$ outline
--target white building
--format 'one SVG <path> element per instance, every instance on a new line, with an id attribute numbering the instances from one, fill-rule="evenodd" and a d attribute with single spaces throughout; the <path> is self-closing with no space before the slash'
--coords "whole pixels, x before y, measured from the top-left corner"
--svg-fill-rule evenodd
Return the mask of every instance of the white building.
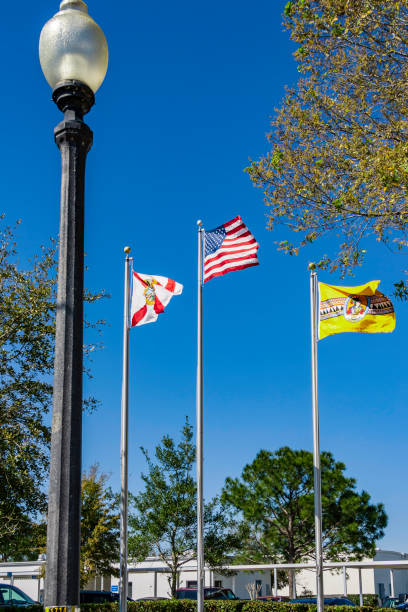
<path id="1" fill-rule="evenodd" d="M 399 569 L 383 567 L 374 567 L 361 569 L 349 567 L 332 570 L 324 570 L 324 591 L 326 595 L 344 596 L 348 594 L 377 594 L 382 600 L 388 596 L 397 596 L 408 592 L 408 569 Z M 296 576 L 296 590 L 298 597 L 307 591 L 316 594 L 315 574 L 313 570 L 301 570 Z M 408 554 L 377 549 L 372 561 L 381 562 L 404 562 L 408 561 Z M 288 595 L 288 587 L 278 593 Z M 367 559 L 367 565 L 371 560 Z"/>
<path id="2" fill-rule="evenodd" d="M 0 583 L 4 583 L 13 584 L 19 588 L 28 595 L 35 601 L 41 601 L 44 587 L 44 582 L 41 576 L 42 565 L 46 562 L 43 561 L 36 561 L 32 562 L 20 562 L 0 563 Z"/>
<path id="3" fill-rule="evenodd" d="M 170 593 L 169 582 L 169 575 L 165 570 L 165 564 L 156 558 L 148 558 L 144 562 L 128 567 L 128 596 L 135 599 L 143 597 L 168 597 Z M 209 586 L 229 588 L 240 598 L 249 599 L 249 595 L 246 589 L 247 584 L 255 582 L 260 588 L 260 594 L 271 595 L 271 570 L 249 572 L 239 571 L 235 576 L 224 576 L 206 568 L 204 574 L 204 586 Z M 185 565 L 179 574 L 178 587 L 196 588 L 196 564 L 192 562 Z M 111 584 L 114 589 L 118 584 L 118 579 L 112 577 Z"/>
<path id="4" fill-rule="evenodd" d="M 395 569 L 391 571 L 386 569 L 378 569 L 375 570 L 375 591 L 382 599 L 386 596 L 392 596 L 393 592 L 396 596 L 401 593 L 408 593 L 408 570 L 403 570 Z M 388 551 L 377 549 L 377 550 L 374 560 L 381 561 L 398 560 L 408 560 L 408 553 L 400 553 L 392 551 Z"/>
<path id="5" fill-rule="evenodd" d="M 367 594 L 376 594 L 382 598 L 388 595 L 408 594 L 408 554 L 377 549 L 374 559 L 365 561 L 366 564 L 381 562 L 382 567 L 363 567 L 341 567 L 324 571 L 324 595 Z M 156 558 L 148 558 L 144 562 L 129 566 L 128 587 L 128 595 L 134 599 L 157 596 L 162 597 L 169 597 L 168 573 L 164 564 Z M 220 587 L 231 588 L 238 597 L 245 599 L 249 598 L 246 585 L 256 582 L 260 589 L 259 594 L 268 595 L 276 593 L 273 582 L 273 568 L 253 571 L 238 570 L 235 576 L 225 576 L 207 569 L 205 571 L 205 585 Z M 42 567 L 44 561 L 30 562 L 0 563 L 0 582 L 15 584 L 35 600 L 42 600 L 44 581 L 42 577 Z M 297 596 L 307 593 L 316 594 L 314 569 L 302 569 L 296 572 L 296 588 Z M 179 575 L 179 587 L 196 587 L 196 565 L 192 562 L 186 564 Z M 113 577 L 96 578 L 88 587 L 98 590 L 117 590 L 118 579 Z M 288 595 L 288 587 L 276 591 L 280 595 Z M 406 565 L 407 569 L 396 569 L 395 564 Z"/>

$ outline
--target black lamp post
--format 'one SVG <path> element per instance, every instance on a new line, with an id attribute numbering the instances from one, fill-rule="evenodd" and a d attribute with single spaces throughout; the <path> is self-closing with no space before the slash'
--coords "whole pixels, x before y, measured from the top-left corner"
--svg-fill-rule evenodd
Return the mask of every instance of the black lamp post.
<path id="1" fill-rule="evenodd" d="M 54 386 L 47 537 L 47 559 L 44 604 L 48 607 L 79 607 L 81 458 L 82 424 L 83 312 L 84 232 L 84 185 L 86 156 L 92 145 L 92 132 L 82 119 L 94 103 L 94 93 L 102 83 L 107 70 L 108 52 L 105 36 L 100 28 L 89 16 L 86 4 L 81 0 L 62 0 L 58 13 L 46 23 L 41 33 L 39 48 L 41 66 L 45 76 L 53 91 L 52 98 L 65 117 L 54 130 L 55 141 L 61 152 L 62 167 L 57 306 L 54 373 Z"/>

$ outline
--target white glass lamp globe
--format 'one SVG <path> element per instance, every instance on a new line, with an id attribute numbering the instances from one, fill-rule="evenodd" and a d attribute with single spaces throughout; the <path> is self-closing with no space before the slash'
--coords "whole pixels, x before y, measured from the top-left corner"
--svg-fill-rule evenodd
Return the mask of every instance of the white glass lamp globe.
<path id="1" fill-rule="evenodd" d="M 108 62 L 108 49 L 105 35 L 101 29 L 88 14 L 87 5 L 81 0 L 63 0 L 60 5 L 60 11 L 53 16 L 44 26 L 40 35 L 39 48 L 40 63 L 45 77 L 52 89 L 59 83 L 66 81 L 79 81 L 85 84 L 95 93 L 102 83 L 106 74 Z"/>

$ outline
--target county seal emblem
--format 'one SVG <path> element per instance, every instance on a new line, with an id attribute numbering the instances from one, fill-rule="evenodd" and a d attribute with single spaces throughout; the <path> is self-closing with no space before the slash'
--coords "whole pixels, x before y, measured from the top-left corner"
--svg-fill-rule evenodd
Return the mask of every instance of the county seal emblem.
<path id="1" fill-rule="evenodd" d="M 358 295 L 350 295 L 345 301 L 343 313 L 346 320 L 353 322 L 357 322 L 362 320 L 368 312 L 370 307 L 370 296 L 364 295 L 356 296 Z"/>

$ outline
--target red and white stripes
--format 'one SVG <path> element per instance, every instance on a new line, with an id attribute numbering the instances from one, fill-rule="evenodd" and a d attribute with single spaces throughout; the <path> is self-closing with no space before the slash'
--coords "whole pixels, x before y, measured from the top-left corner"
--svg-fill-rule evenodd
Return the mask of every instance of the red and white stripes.
<path id="1" fill-rule="evenodd" d="M 243 222 L 239 215 L 232 220 L 224 224 L 225 234 L 224 239 L 217 250 L 207 255 L 204 260 L 204 282 L 208 281 L 214 277 L 223 275 L 232 271 L 239 270 L 260 264 L 257 257 L 257 252 L 259 245 L 252 234 Z"/>

